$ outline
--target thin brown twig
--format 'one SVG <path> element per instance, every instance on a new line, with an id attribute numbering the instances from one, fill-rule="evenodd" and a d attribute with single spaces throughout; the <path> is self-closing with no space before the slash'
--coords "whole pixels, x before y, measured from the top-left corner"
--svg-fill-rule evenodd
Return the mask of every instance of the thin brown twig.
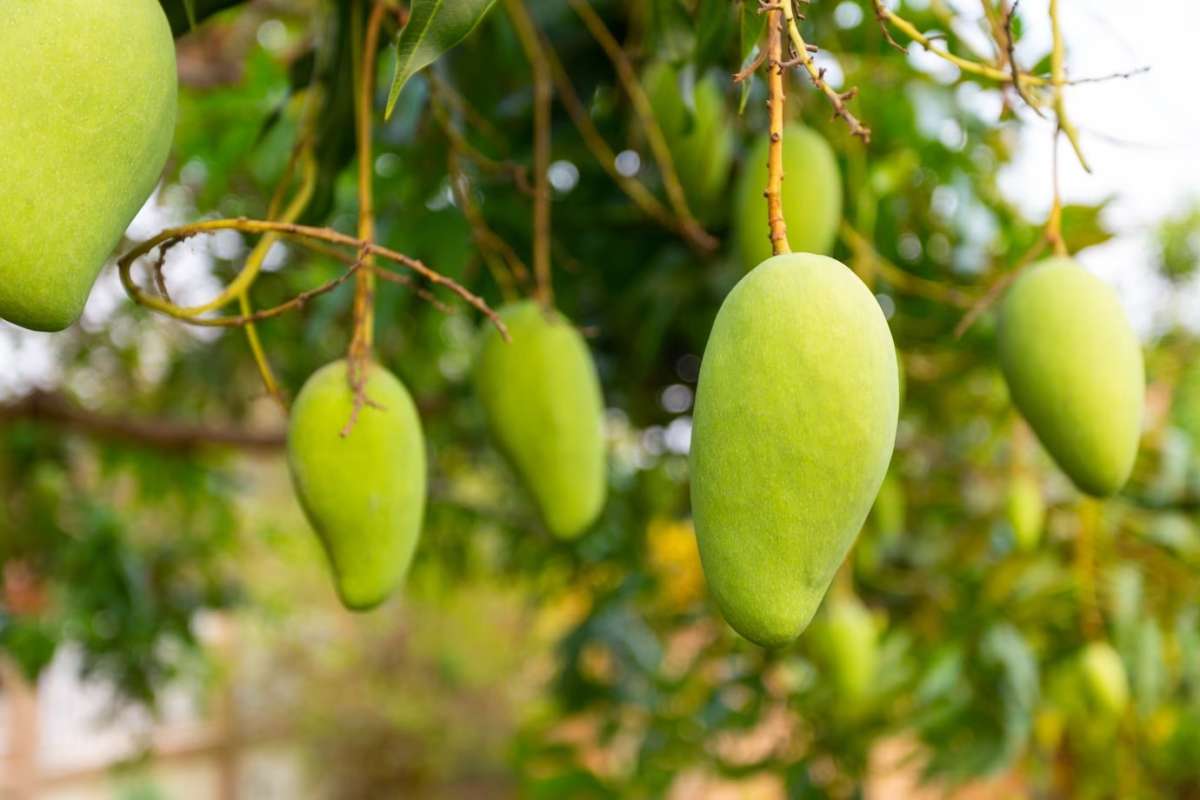
<path id="1" fill-rule="evenodd" d="M 122 283 L 130 297 L 137 303 L 196 325 L 210 325 L 210 321 L 181 313 L 185 310 L 145 293 L 132 279 L 132 267 L 136 260 L 165 244 L 220 230 L 235 230 L 255 234 L 277 233 L 303 242 L 317 241 L 366 251 L 371 255 L 396 263 L 423 277 L 432 284 L 445 287 L 474 307 L 492 322 L 507 340 L 508 334 L 507 328 L 493 309 L 481 298 L 454 280 L 431 269 L 419 260 L 372 242 L 367 242 L 331 229 L 288 223 L 234 218 L 230 219 L 209 220 L 164 230 L 134 248 L 120 258 L 117 263 Z M 225 323 L 225 327 L 239 323 Z"/>
<path id="2" fill-rule="evenodd" d="M 844 121 L 853 136 L 861 139 L 864 144 L 869 144 L 871 132 L 848 108 L 846 103 L 857 95 L 857 86 L 844 92 L 840 92 L 831 87 L 825 79 L 826 69 L 817 67 L 811 55 L 818 48 L 807 43 L 800 32 L 796 14 L 793 4 L 794 0 L 777 0 L 773 2 L 763 2 L 762 7 L 769 10 L 778 8 L 782 10 L 792 49 L 791 61 L 803 67 L 815 87 L 824 94 L 832 106 L 834 117 Z"/>

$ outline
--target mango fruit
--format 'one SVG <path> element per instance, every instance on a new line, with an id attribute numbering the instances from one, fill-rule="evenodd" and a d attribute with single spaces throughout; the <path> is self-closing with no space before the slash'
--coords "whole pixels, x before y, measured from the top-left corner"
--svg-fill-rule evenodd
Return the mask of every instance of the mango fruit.
<path id="1" fill-rule="evenodd" d="M 1086 646 L 1078 658 L 1085 691 L 1095 708 L 1107 716 L 1113 718 L 1121 716 L 1128 704 L 1130 693 L 1128 676 L 1120 655 L 1107 641 L 1094 641 Z"/>
<path id="2" fill-rule="evenodd" d="M 831 596 L 818 625 L 814 623 L 814 641 L 816 653 L 838 697 L 852 707 L 858 707 L 871 694 L 879 662 L 879 637 L 875 622 L 869 610 L 854 596 L 838 597 Z"/>
<path id="3" fill-rule="evenodd" d="M 827 141 L 814 131 L 802 125 L 791 123 L 784 128 L 783 163 L 784 175 L 781 196 L 790 247 L 793 251 L 826 254 L 831 251 L 841 222 L 843 198 L 840 172 L 835 154 Z M 772 254 L 768 225 L 767 203 L 764 194 L 767 185 L 769 136 L 762 134 L 747 155 L 736 189 L 734 233 L 743 267 L 748 270 L 768 259 Z"/>
<path id="4" fill-rule="evenodd" d="M 1044 525 L 1046 510 L 1040 486 L 1034 477 L 1026 473 L 1021 473 L 1013 477 L 1008 488 L 1005 508 L 1006 518 L 1012 530 L 1017 549 L 1023 552 L 1030 552 L 1036 548 L 1040 540 Z"/>
<path id="5" fill-rule="evenodd" d="M 744 637 L 768 648 L 783 645 L 804 631 L 866 518 L 887 471 L 894 445 L 898 415 L 898 380 L 895 350 L 890 331 L 875 297 L 852 271 L 831 257 L 794 253 L 770 258 L 741 279 L 720 307 L 703 358 L 696 393 L 690 461 L 692 509 L 703 567 L 711 591 L 727 622 Z"/>
<path id="6" fill-rule="evenodd" d="M 1036 264 L 1014 282 L 1004 298 L 999 314 L 998 341 L 1000 365 L 1014 402 L 1050 455 L 1082 492 L 1099 497 L 1115 494 L 1129 478 L 1137 451 L 1142 422 L 1145 389 L 1142 350 L 1113 290 L 1070 259 L 1055 257 Z"/>
<path id="7" fill-rule="evenodd" d="M 98 273 L 158 181 L 170 149 L 176 119 L 177 85 L 174 39 L 158 0 L 0 0 L 0 94 L 0 318 L 34 330 L 59 331 L 77 320 Z"/>
<path id="8" fill-rule="evenodd" d="M 579 536 L 596 520 L 604 505 L 607 488 L 607 465 L 604 432 L 604 405 L 597 371 L 583 337 L 566 317 L 531 300 L 505 306 L 498 312 L 510 331 L 511 342 L 506 342 L 491 324 L 486 327 L 473 371 L 474 382 L 492 436 L 529 491 L 549 532 L 563 539 Z"/>
<path id="9" fill-rule="evenodd" d="M 654 108 L 655 118 L 661 129 L 671 152 L 675 168 L 692 212 L 702 221 L 713 220 L 727 190 L 736 145 L 732 114 L 728 112 L 724 94 L 716 73 L 710 72 L 697 79 L 691 89 L 690 104 L 684 96 L 680 72 L 667 62 L 655 62 L 643 74 L 643 84 Z"/>
<path id="10" fill-rule="evenodd" d="M 346 436 L 342 436 L 353 413 L 354 394 L 348 381 L 348 363 L 341 359 L 318 370 L 305 382 L 292 408 L 287 441 L 288 462 L 297 496 L 331 563 L 337 591 L 346 608 L 365 611 L 383 602 L 403 580 L 413 556 L 423 522 L 426 488 L 426 457 L 421 424 L 408 390 L 389 371 L 375 364 L 368 365 L 364 392 L 369 403 L 363 406 Z"/>

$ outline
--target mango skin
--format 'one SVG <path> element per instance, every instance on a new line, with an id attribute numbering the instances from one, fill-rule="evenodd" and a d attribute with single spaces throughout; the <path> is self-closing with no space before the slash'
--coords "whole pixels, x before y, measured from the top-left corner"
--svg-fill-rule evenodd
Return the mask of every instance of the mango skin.
<path id="1" fill-rule="evenodd" d="M 655 62 L 643 74 L 643 83 L 653 106 L 656 119 L 671 151 L 674 164 L 691 210 L 701 220 L 713 219 L 727 190 L 736 144 L 733 118 L 728 112 L 723 91 L 714 73 L 708 73 L 698 79 L 693 89 L 693 109 L 689 110 L 680 91 L 678 70 L 664 62 Z"/>
<path id="2" fill-rule="evenodd" d="M 857 276 L 839 262 L 823 256 L 795 253 L 771 258 L 742 278 L 719 310 L 704 355 L 696 394 L 690 462 L 692 508 L 704 572 L 717 604 L 731 626 L 747 639 L 769 648 L 787 644 L 806 628 L 867 516 L 885 476 L 893 450 L 898 416 L 898 382 L 895 350 L 888 326 L 875 298 Z"/>
<path id="3" fill-rule="evenodd" d="M 604 406 L 598 374 L 584 339 L 569 320 L 554 310 L 545 310 L 537 302 L 527 301 L 505 306 L 498 312 L 510 331 L 511 341 L 506 343 L 494 327 L 487 325 L 474 368 L 474 381 L 492 436 L 530 493 L 548 530 L 559 538 L 571 539 L 581 534 L 595 521 L 604 506 L 607 489 L 607 464 L 604 431 Z"/>
<path id="4" fill-rule="evenodd" d="M 341 434 L 352 414 L 353 395 L 347 380 L 347 362 L 338 360 L 313 373 L 295 399 L 288 432 L 288 461 L 296 493 L 330 560 L 340 601 L 351 610 L 369 610 L 384 601 L 403 580 L 413 556 L 423 522 L 426 491 L 426 457 L 420 420 L 408 391 L 389 371 L 377 365 L 370 365 L 365 390 L 367 398 L 380 407 L 364 406 L 347 437 Z"/>
<path id="5" fill-rule="evenodd" d="M 834 153 L 827 141 L 814 131 L 802 125 L 790 123 L 784 129 L 783 154 L 784 177 L 781 194 L 790 247 L 795 252 L 826 254 L 831 252 L 842 218 L 843 193 L 839 167 Z M 767 203 L 763 193 L 767 185 L 768 135 L 762 134 L 748 153 L 736 189 L 734 233 L 743 267 L 749 270 L 772 256 L 768 225 Z"/>
<path id="6" fill-rule="evenodd" d="M 58 331 L 72 324 L 79 316 L 96 277 L 138 210 L 153 191 L 169 154 L 177 113 L 177 79 L 174 42 L 166 17 L 156 0 L 0 0 L 0 69 L 7 77 L 0 81 L 0 275 L 0 318 L 33 330 Z"/>
<path id="7" fill-rule="evenodd" d="M 1143 416 L 1145 381 L 1141 348 L 1113 289 L 1068 258 L 1051 258 L 1033 266 L 1012 284 L 999 311 L 998 344 L 1000 364 L 1014 402 L 1051 456 L 1081 491 L 1099 498 L 1115 494 L 1129 478 L 1136 457 Z"/>

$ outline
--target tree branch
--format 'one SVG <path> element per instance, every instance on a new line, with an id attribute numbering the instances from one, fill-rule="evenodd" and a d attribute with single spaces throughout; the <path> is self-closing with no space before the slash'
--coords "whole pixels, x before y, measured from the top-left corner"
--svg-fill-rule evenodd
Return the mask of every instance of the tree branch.
<path id="1" fill-rule="evenodd" d="M 58 393 L 34 392 L 14 402 L 0 406 L 0 422 L 23 420 L 48 423 L 79 432 L 101 440 L 122 442 L 170 451 L 189 452 L 208 447 L 222 447 L 261 452 L 276 452 L 284 447 L 286 440 L 284 432 L 256 432 L 231 428 L 220 428 L 161 420 L 138 419 L 89 411 L 76 405 Z"/>

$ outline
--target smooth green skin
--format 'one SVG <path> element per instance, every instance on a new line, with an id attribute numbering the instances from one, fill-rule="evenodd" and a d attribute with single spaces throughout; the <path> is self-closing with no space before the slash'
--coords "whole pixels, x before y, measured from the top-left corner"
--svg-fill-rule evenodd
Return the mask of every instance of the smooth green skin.
<path id="1" fill-rule="evenodd" d="M 879 659 L 879 641 L 875 623 L 869 611 L 855 598 L 832 599 L 824 615 L 816 645 L 839 697 L 852 705 L 857 705 L 871 694 Z"/>
<path id="2" fill-rule="evenodd" d="M 894 344 L 879 304 L 863 283 L 841 263 L 823 256 L 796 253 L 771 258 L 742 278 L 722 304 L 705 350 L 695 400 L 691 457 L 692 508 L 704 571 L 711 590 L 728 623 L 746 638 L 766 647 L 781 646 L 798 636 L 807 626 L 868 513 L 885 476 L 894 445 L 898 413 L 898 380 Z"/>
<path id="3" fill-rule="evenodd" d="M 1132 469 L 1141 432 L 1145 389 L 1142 350 L 1113 289 L 1068 258 L 1051 258 L 1032 267 L 1011 286 L 1000 309 L 998 343 L 1000 364 L 1014 402 L 1051 456 L 1081 491 L 1100 498 L 1114 494 L 1124 485 Z"/>
<path id="4" fill-rule="evenodd" d="M 1046 510 L 1040 487 L 1033 476 L 1023 473 L 1014 477 L 1009 487 L 1006 503 L 1006 517 L 1013 531 L 1014 539 L 1018 549 L 1024 552 L 1029 552 L 1036 548 L 1040 540 L 1044 524 Z"/>
<path id="5" fill-rule="evenodd" d="M 384 601 L 401 583 L 412 559 L 422 526 L 426 492 L 426 458 L 422 430 L 414 403 L 405 387 L 387 369 L 371 364 L 364 390 L 368 399 L 347 437 L 341 435 L 352 415 L 353 393 L 348 383 L 346 361 L 336 361 L 315 372 L 304 385 L 293 406 L 288 435 L 288 458 L 296 493 L 331 562 L 337 591 L 346 608 L 365 611 Z"/>
<path id="6" fill-rule="evenodd" d="M 793 252 L 827 254 L 831 252 L 841 220 L 843 199 L 840 173 L 835 154 L 826 140 L 809 128 L 793 123 L 785 126 L 783 148 L 784 177 L 781 196 L 790 247 Z M 765 134 L 758 139 L 746 158 L 736 190 L 734 232 L 743 266 L 747 271 L 773 255 L 769 238 L 767 202 L 763 194 L 767 185 L 769 137 Z"/>
<path id="7" fill-rule="evenodd" d="M 692 211 L 701 219 L 713 219 L 727 189 L 736 143 L 732 116 L 728 112 L 724 94 L 715 74 L 709 73 L 697 80 L 693 89 L 693 109 L 689 110 L 681 93 L 678 70 L 666 63 L 658 62 L 649 67 L 643 77 L 643 83 L 653 106 L 655 116 L 670 149 L 675 167 Z"/>
<path id="8" fill-rule="evenodd" d="M 1120 656 L 1108 642 L 1096 641 L 1088 644 L 1080 656 L 1080 665 L 1086 690 L 1093 703 L 1102 711 L 1111 717 L 1119 717 L 1127 707 L 1129 700 L 1129 684 L 1127 674 Z"/>
<path id="9" fill-rule="evenodd" d="M 603 397 L 594 364 L 583 337 L 565 317 L 530 300 L 506 306 L 498 312 L 512 335 L 507 344 L 493 326 L 487 326 L 474 369 L 475 385 L 493 437 L 533 497 L 546 527 L 560 539 L 579 536 L 594 522 L 604 506 L 607 487 Z"/>
<path id="10" fill-rule="evenodd" d="M 98 273 L 158 181 L 171 145 L 177 110 L 177 85 L 174 40 L 158 0 L 0 0 L 0 131 L 0 317 L 29 329 L 59 331 L 77 320 Z"/>

